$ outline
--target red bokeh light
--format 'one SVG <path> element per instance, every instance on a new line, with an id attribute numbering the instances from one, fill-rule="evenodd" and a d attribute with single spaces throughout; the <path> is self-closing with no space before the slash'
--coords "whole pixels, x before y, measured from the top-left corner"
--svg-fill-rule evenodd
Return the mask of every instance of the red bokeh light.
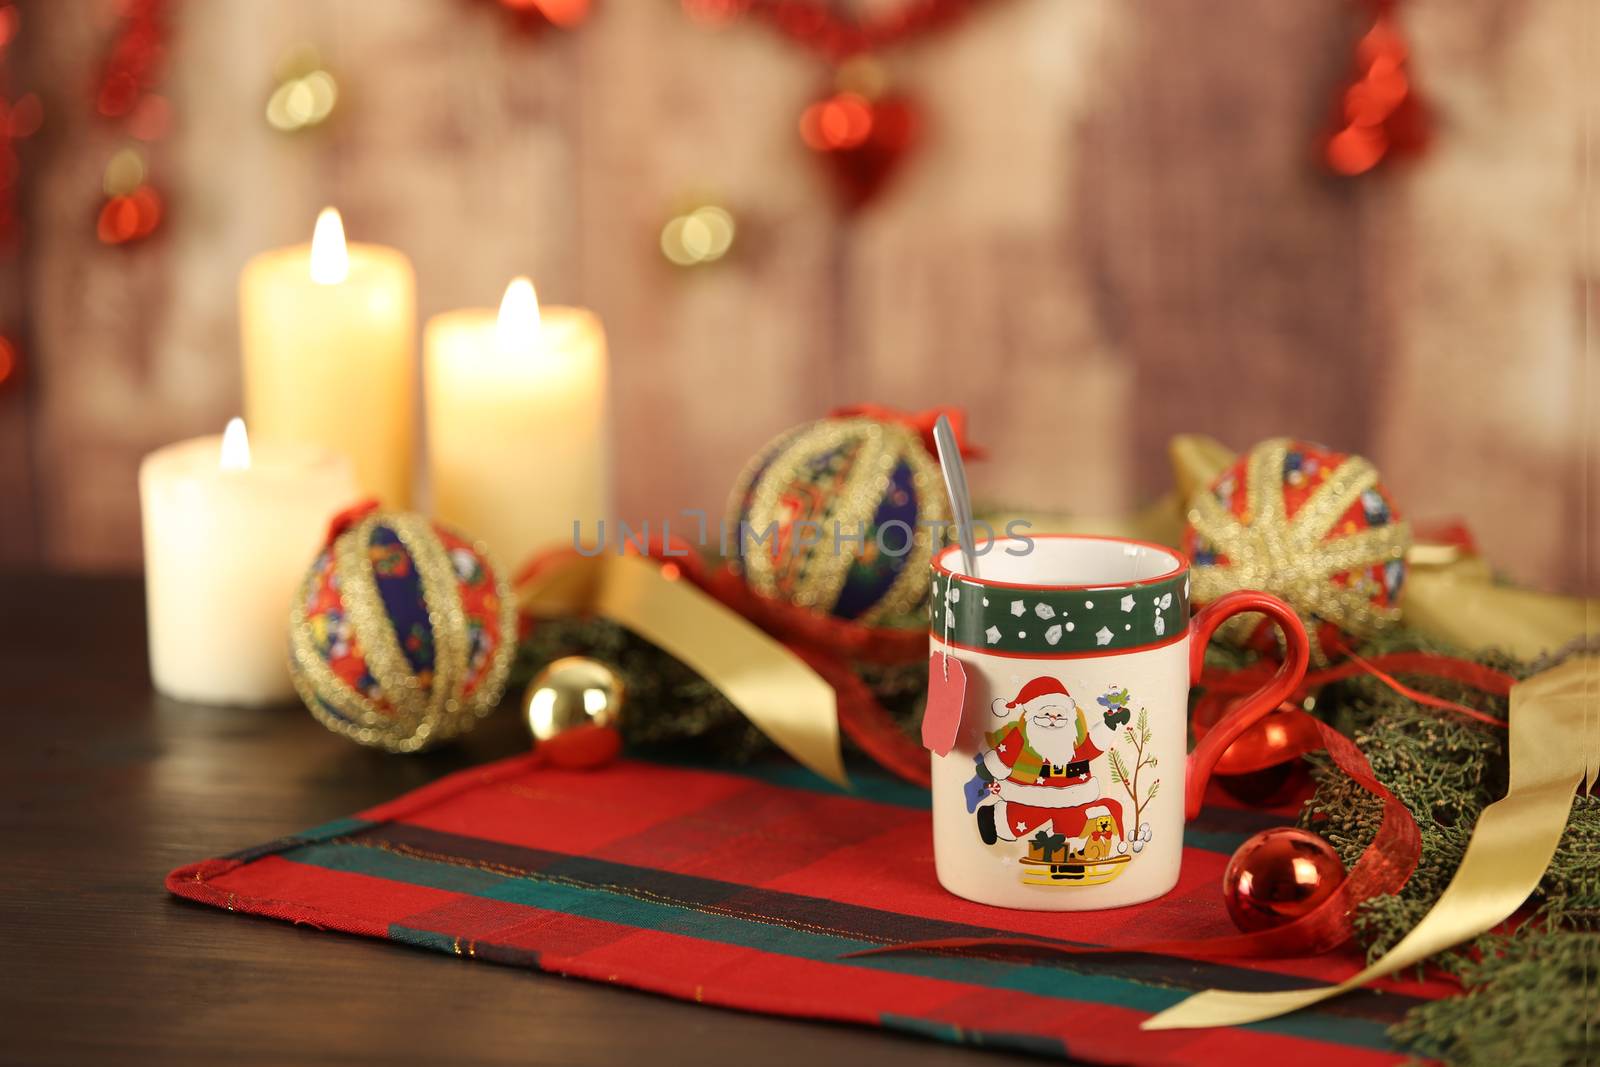
<path id="1" fill-rule="evenodd" d="M 140 91 L 136 80 L 131 73 L 123 70 L 117 70 L 108 73 L 99 88 L 96 101 L 97 109 L 101 115 L 110 118 L 125 116 L 132 110 L 138 99 Z"/>
<path id="2" fill-rule="evenodd" d="M 584 21 L 589 14 L 592 0 L 500 0 L 501 6 L 513 12 L 540 15 L 553 25 L 562 28 L 572 28 Z"/>
<path id="3" fill-rule="evenodd" d="M 1352 125 L 1375 126 L 1385 121 L 1407 96 L 1410 84 L 1404 72 L 1391 60 L 1383 59 L 1374 64 L 1367 76 L 1350 86 L 1345 95 L 1345 116 Z"/>
<path id="4" fill-rule="evenodd" d="M 716 24 L 729 21 L 741 14 L 747 5 L 743 0 L 682 0 L 683 9 L 691 19 L 706 24 Z"/>
<path id="5" fill-rule="evenodd" d="M 1382 56 L 1391 57 L 1397 65 L 1408 57 L 1408 48 L 1395 23 L 1390 18 L 1379 18 L 1358 43 L 1356 54 L 1357 65 L 1368 68 Z"/>
<path id="6" fill-rule="evenodd" d="M 163 204 L 160 195 L 148 185 L 141 185 L 128 195 L 109 198 L 101 209 L 97 225 L 97 235 L 102 242 L 109 245 L 119 245 L 143 239 L 153 233 L 159 224 L 163 214 Z"/>
<path id="7" fill-rule="evenodd" d="M 871 106 L 861 95 L 853 93 L 841 93 L 808 106 L 801 116 L 801 135 L 808 147 L 818 151 L 836 150 L 854 147 L 864 142 L 872 132 L 874 118 Z"/>
<path id="8" fill-rule="evenodd" d="M 18 356 L 15 344 L 8 337 L 0 336 L 0 389 L 11 382 L 15 376 L 18 366 Z"/>
<path id="9" fill-rule="evenodd" d="M 129 118 L 128 127 L 130 134 L 137 139 L 148 142 L 156 141 L 165 137 L 170 131 L 172 123 L 172 107 L 165 96 L 151 94 L 143 97 L 135 107 Z"/>
<path id="10" fill-rule="evenodd" d="M 1336 173 L 1350 177 L 1370 171 L 1387 158 L 1418 155 L 1425 149 L 1429 138 L 1429 120 L 1427 108 L 1417 97 L 1405 67 L 1408 50 L 1397 23 L 1386 15 L 1379 17 L 1357 45 L 1355 75 L 1339 95 L 1333 122 L 1334 130 L 1323 143 L 1323 156 L 1328 167 Z"/>
<path id="11" fill-rule="evenodd" d="M 43 120 L 43 108 L 39 97 L 32 93 L 26 93 L 6 108 L 4 102 L 0 100 L 0 106 L 5 116 L 5 132 L 11 139 L 21 139 L 29 137 L 39 129 Z"/>
<path id="12" fill-rule="evenodd" d="M 1389 148 L 1389 139 L 1380 126 L 1351 125 L 1340 130 L 1328 139 L 1325 154 L 1328 165 L 1338 174 L 1352 176 L 1366 172 L 1378 164 Z"/>

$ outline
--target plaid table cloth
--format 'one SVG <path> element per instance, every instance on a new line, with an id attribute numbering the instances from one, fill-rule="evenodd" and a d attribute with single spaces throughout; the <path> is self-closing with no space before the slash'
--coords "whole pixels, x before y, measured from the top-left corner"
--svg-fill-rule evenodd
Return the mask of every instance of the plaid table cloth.
<path id="1" fill-rule="evenodd" d="M 781 767 L 742 773 L 627 760 L 594 771 L 561 771 L 521 756 L 459 773 L 352 817 L 171 873 L 166 884 L 175 895 L 218 907 L 394 941 L 473 959 L 625 985 L 687 1000 L 748 1011 L 875 1025 L 951 1041 L 1108 1063 L 1208 1065 L 1247 1062 L 1378 1064 L 1404 1060 L 1386 1038 L 1385 1028 L 1419 1000 L 1451 991 L 1441 983 L 1394 983 L 1248 1028 L 1143 1033 L 1140 1021 L 1203 988 L 1278 989 L 1339 980 L 1359 965 L 1354 954 L 1288 961 L 1225 962 L 1123 953 L 1056 959 L 902 953 L 846 959 L 851 952 L 899 942 L 939 938 L 1028 934 L 1097 946 L 1231 933 L 1219 892 L 1222 869 L 1233 848 L 1253 831 L 1288 821 L 1285 815 L 1214 804 L 1187 830 L 1182 882 L 1161 901 L 1112 911 L 1068 914 L 1019 912 L 966 902 L 943 891 L 935 881 L 926 794 L 894 781 L 859 773 L 855 793 L 843 793 L 799 768 Z"/>

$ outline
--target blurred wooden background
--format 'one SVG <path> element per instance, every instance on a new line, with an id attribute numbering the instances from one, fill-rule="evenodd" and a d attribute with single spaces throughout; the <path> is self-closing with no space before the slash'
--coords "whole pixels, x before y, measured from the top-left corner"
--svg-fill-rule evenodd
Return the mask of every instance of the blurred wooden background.
<path id="1" fill-rule="evenodd" d="M 422 313 L 495 302 L 511 274 L 531 273 L 545 300 L 592 305 L 606 320 L 614 368 L 619 511 L 633 519 L 717 507 L 747 455 L 769 437 L 840 402 L 964 403 L 993 458 L 973 475 L 981 497 L 1019 507 L 1105 513 L 1129 509 L 1167 486 L 1164 443 L 1174 431 L 1207 431 L 1235 446 L 1289 432 L 1371 455 L 1412 515 L 1465 517 L 1495 561 L 1517 579 L 1555 590 L 1593 589 L 1596 359 L 1585 331 L 1597 225 L 1585 138 L 1599 94 L 1597 20 L 1586 0 L 1412 0 L 1402 6 L 1418 82 L 1436 110 L 1437 143 L 1418 164 L 1349 181 L 1320 171 L 1309 148 L 1349 62 L 1361 9 L 1342 0 L 1010 0 L 979 11 L 959 28 L 884 57 L 897 85 L 922 100 L 930 137 L 883 199 L 852 222 L 837 215 L 825 180 L 796 135 L 798 112 L 830 84 L 823 67 L 760 25 L 699 26 L 672 0 L 605 0 L 578 31 L 520 35 L 489 0 L 198 0 L 177 4 L 167 87 L 177 130 L 149 153 L 171 214 L 154 240 L 107 249 L 93 235 L 104 163 L 125 141 L 94 115 L 88 94 L 110 32 L 111 0 L 24 0 L 12 84 L 45 97 L 46 127 L 24 146 L 26 246 L 5 272 L 4 310 L 22 315 L 29 368 L 23 388 L 0 394 L 0 564 L 85 569 L 138 567 L 136 463 L 152 446 L 218 428 L 240 407 L 235 282 L 245 258 L 260 249 L 306 239 L 318 207 L 339 204 L 352 237 L 398 245 L 417 262 Z M 339 109 L 327 127 L 294 136 L 273 131 L 262 116 L 280 55 L 299 42 L 315 44 L 340 82 Z M 731 259 L 684 272 L 658 254 L 658 231 L 679 199 L 702 193 L 726 203 L 742 225 Z"/>

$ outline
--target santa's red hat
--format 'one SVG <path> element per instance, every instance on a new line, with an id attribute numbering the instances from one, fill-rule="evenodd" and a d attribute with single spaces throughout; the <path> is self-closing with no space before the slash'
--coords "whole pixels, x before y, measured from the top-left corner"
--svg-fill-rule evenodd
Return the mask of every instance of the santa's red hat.
<path id="1" fill-rule="evenodd" d="M 1019 692 L 1015 700 L 1006 703 L 1007 709 L 1013 709 L 1043 696 L 1062 695 L 1072 699 L 1069 692 L 1060 681 L 1049 677 L 1038 677 L 1025 684 Z"/>

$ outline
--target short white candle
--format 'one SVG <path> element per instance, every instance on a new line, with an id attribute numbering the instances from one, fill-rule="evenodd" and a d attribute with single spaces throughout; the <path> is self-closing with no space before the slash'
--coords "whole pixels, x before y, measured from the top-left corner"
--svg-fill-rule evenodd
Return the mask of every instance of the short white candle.
<path id="1" fill-rule="evenodd" d="M 306 445 L 260 444 L 252 451 L 242 420 L 234 419 L 223 437 L 201 437 L 164 447 L 144 457 L 139 474 L 142 513 L 150 663 L 156 689 L 173 697 L 201 703 L 246 705 L 272 703 L 293 696 L 286 661 L 288 615 L 292 596 L 321 544 L 331 517 L 358 498 L 352 466 L 344 457 Z"/>
<path id="2" fill-rule="evenodd" d="M 485 543 L 504 568 L 514 572 L 537 550 L 572 543 L 574 521 L 589 535 L 609 507 L 609 470 L 606 343 L 600 320 L 586 308 L 539 306 L 531 281 L 520 277 L 509 284 L 498 312 L 488 308 L 452 311 L 430 318 L 425 329 L 425 404 L 429 465 L 436 517 Z"/>

